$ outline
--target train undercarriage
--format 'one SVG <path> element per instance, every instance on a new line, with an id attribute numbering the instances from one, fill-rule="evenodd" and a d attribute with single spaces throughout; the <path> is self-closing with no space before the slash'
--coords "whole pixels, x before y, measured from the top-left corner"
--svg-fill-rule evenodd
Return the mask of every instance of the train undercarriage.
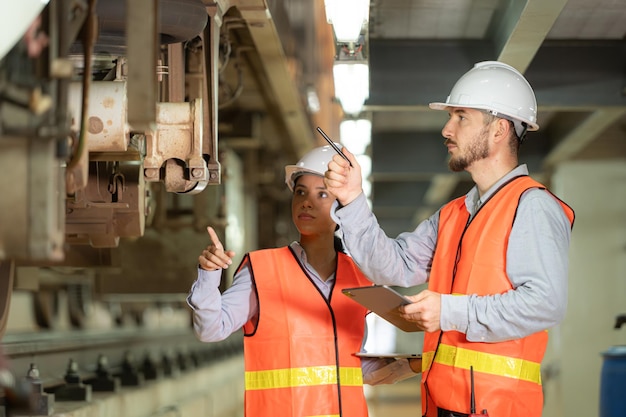
<path id="1" fill-rule="evenodd" d="M 145 0 L 54 0 L 13 6 L 15 24 L 11 29 L 19 34 L 0 45 L 0 163 L 3 167 L 0 185 L 0 326 L 5 360 L 3 368 L 17 381 L 41 371 L 46 377 L 29 378 L 38 394 L 54 391 L 74 372 L 81 380 L 95 377 L 103 350 L 109 350 L 107 360 L 119 374 L 128 363 L 128 345 L 147 358 L 157 356 L 161 370 L 171 361 L 200 363 L 203 355 L 213 358 L 240 352 L 241 340 L 236 337 L 215 346 L 200 348 L 194 341 L 185 296 L 196 275 L 196 256 L 207 243 L 206 226 L 210 224 L 225 237 L 225 243 L 239 254 L 260 246 L 273 246 L 285 240 L 290 226 L 281 168 L 315 145 L 309 115 L 301 97 L 303 90 L 289 48 L 285 48 L 284 5 L 255 1 Z M 20 414 L 7 405 L 24 392 L 5 382 L 4 414 Z M 49 415 L 49 409 L 30 410 L 31 415 Z M 233 278 L 224 273 L 224 287 Z"/>

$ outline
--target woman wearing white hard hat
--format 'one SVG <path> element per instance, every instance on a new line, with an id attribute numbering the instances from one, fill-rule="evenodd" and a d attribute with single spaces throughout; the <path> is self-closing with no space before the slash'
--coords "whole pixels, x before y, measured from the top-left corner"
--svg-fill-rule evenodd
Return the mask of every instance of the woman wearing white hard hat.
<path id="1" fill-rule="evenodd" d="M 220 295 L 219 289 L 221 269 L 229 267 L 234 253 L 224 249 L 214 230 L 209 226 L 208 232 L 212 242 L 199 257 L 198 277 L 187 299 L 193 310 L 195 332 L 200 340 L 210 342 L 222 340 L 240 328 L 244 331 L 244 353 L 246 374 L 245 415 L 249 417 L 264 416 L 367 416 L 368 412 L 362 385 L 392 383 L 415 375 L 421 368 L 421 360 L 391 359 L 361 359 L 353 354 L 361 351 L 365 335 L 365 309 L 340 293 L 343 288 L 372 285 L 348 256 L 339 249 L 341 245 L 335 234 L 336 225 L 330 216 L 330 208 L 336 198 L 325 188 L 323 176 L 335 151 L 329 145 L 311 150 L 297 164 L 285 166 L 285 181 L 292 193 L 292 219 L 299 232 L 299 240 L 281 248 L 253 251 L 246 254 L 234 277 L 233 285 Z"/>
<path id="2" fill-rule="evenodd" d="M 361 187 L 360 169 L 356 158 L 344 147 L 344 152 L 354 167 L 340 157 L 334 157 L 326 174 L 326 186 L 339 199 L 332 216 L 340 224 L 346 248 L 360 268 L 374 283 L 410 287 L 428 282 L 428 289 L 409 297 L 414 302 L 400 308 L 403 317 L 425 331 L 422 376 L 422 414 L 427 417 L 462 417 L 482 413 L 499 417 L 541 417 L 543 402 L 540 366 L 548 341 L 547 329 L 558 324 L 564 317 L 567 301 L 568 250 L 574 218 L 573 210 L 530 176 L 527 166 L 518 162 L 519 147 L 527 132 L 537 130 L 537 105 L 532 87 L 519 71 L 502 62 L 489 61 L 478 63 L 458 80 L 445 102 L 430 103 L 432 109 L 448 111 L 449 119 L 441 131 L 449 156 L 448 166 L 453 172 L 468 171 L 476 185 L 466 194 L 444 205 L 415 229 L 393 238 L 387 237 L 369 208 Z"/>

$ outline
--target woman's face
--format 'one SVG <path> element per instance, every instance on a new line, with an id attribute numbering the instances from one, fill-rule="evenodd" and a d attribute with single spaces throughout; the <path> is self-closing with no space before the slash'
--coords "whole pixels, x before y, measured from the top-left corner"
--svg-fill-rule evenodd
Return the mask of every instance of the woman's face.
<path id="1" fill-rule="evenodd" d="M 323 177 L 312 174 L 303 174 L 298 177 L 295 182 L 294 191 L 292 199 L 292 219 L 301 235 L 309 235 L 334 233 L 336 225 L 330 216 L 330 211 L 332 203 L 337 199 L 328 192 L 324 184 Z"/>

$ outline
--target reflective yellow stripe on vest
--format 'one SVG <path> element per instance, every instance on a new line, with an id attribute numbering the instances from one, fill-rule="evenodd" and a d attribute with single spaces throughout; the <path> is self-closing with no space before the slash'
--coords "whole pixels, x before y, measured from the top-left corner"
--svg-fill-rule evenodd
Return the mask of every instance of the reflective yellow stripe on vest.
<path id="1" fill-rule="evenodd" d="M 470 350 L 449 345 L 443 344 L 439 346 L 437 353 L 436 363 L 469 370 L 471 365 L 475 371 L 532 382 L 541 385 L 540 364 L 522 359 L 509 357 Z M 425 371 L 429 369 L 432 361 L 434 352 L 430 351 L 423 354 L 422 370 Z"/>
<path id="2" fill-rule="evenodd" d="M 317 366 L 316 367 L 294 368 L 260 371 L 249 371 L 245 373 L 245 390 L 253 390 L 320 385 L 337 384 L 336 366 Z M 363 384 L 361 367 L 342 367 L 340 370 L 340 380 L 342 386 L 357 386 Z"/>

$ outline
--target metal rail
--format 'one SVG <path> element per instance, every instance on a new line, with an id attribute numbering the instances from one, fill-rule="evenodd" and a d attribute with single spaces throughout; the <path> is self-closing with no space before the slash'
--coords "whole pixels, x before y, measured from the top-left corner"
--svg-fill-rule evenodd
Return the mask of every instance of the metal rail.
<path id="1" fill-rule="evenodd" d="M 156 329 L 126 328 L 128 329 L 39 332 L 23 334 L 6 334 L 2 341 L 3 352 L 8 362 L 8 368 L 17 379 L 26 377 L 33 364 L 39 371 L 39 378 L 43 386 L 47 390 L 66 383 L 66 377 L 70 371 L 83 381 L 95 377 L 104 364 L 111 375 L 119 375 L 130 367 L 134 369 L 146 379 L 165 377 L 209 364 L 226 356 L 241 353 L 243 344 L 241 335 L 236 334 L 221 342 L 215 343 L 203 343 L 198 341 L 190 328 L 180 329 Z"/>

